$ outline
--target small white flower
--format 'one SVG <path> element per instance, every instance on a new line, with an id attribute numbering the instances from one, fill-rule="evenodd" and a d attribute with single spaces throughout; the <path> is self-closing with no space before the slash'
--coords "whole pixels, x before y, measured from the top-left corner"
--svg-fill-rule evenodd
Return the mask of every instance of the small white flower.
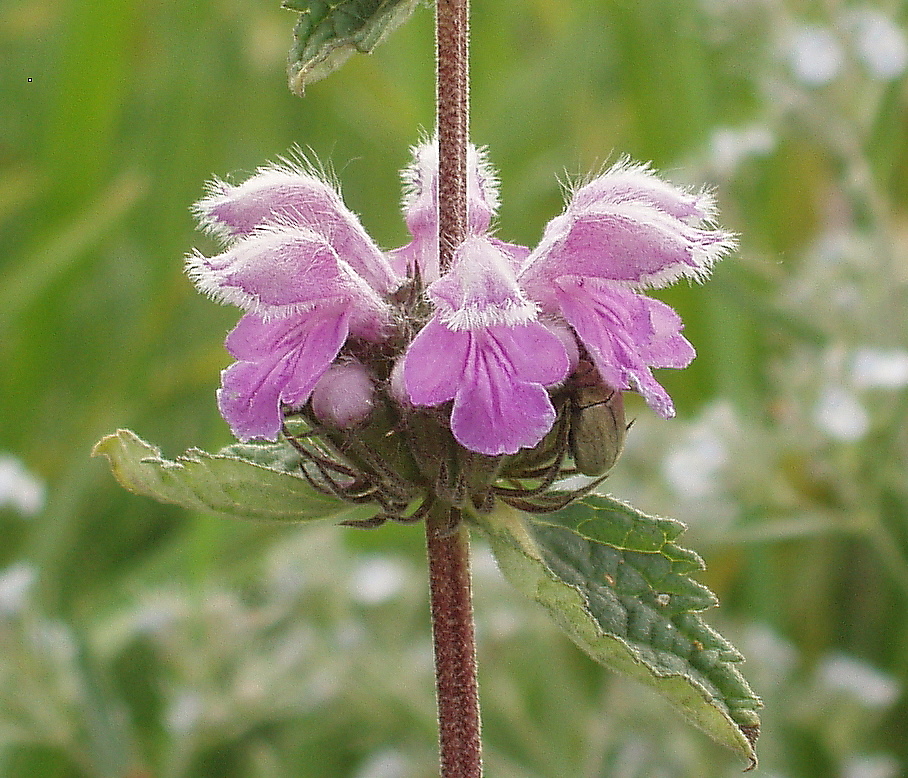
<path id="1" fill-rule="evenodd" d="M 710 140 L 710 149 L 713 166 L 718 173 L 725 176 L 732 175 L 748 157 L 762 156 L 771 152 L 776 144 L 776 139 L 770 129 L 764 125 L 756 124 L 751 126 L 738 128 L 720 127 L 715 130 Z"/>
<path id="2" fill-rule="evenodd" d="M 354 599 L 363 605 L 377 605 L 385 603 L 394 598 L 403 587 L 406 579 L 406 572 L 402 563 L 395 559 L 381 555 L 374 555 L 367 558 L 359 564 L 353 573 L 351 584 L 351 592 Z"/>
<path id="3" fill-rule="evenodd" d="M 734 411 L 728 404 L 720 402 L 705 410 L 700 419 L 693 423 L 680 443 L 668 451 L 662 463 L 662 475 L 678 496 L 689 499 L 700 499 L 716 495 L 721 491 L 721 478 L 731 456 L 726 440 L 735 434 L 739 426 Z"/>
<path id="4" fill-rule="evenodd" d="M 869 414 L 856 396 L 843 386 L 829 385 L 822 390 L 814 411 L 814 422 L 819 429 L 835 440 L 846 442 L 853 442 L 861 439 L 868 431 L 870 424 Z"/>
<path id="5" fill-rule="evenodd" d="M 73 662 L 77 654 L 77 641 L 70 627 L 59 621 L 42 621 L 34 627 L 29 634 L 30 642 L 37 652 L 60 665 L 66 665 Z"/>
<path id="6" fill-rule="evenodd" d="M 857 350 L 853 357 L 851 365 L 852 379 L 856 387 L 863 388 L 900 389 L 908 386 L 908 351 L 897 349 L 884 350 L 867 347 Z"/>
<path id="7" fill-rule="evenodd" d="M 793 32 L 788 45 L 788 57 L 790 66 L 796 79 L 806 85 L 812 87 L 823 86 L 835 79 L 844 64 L 844 55 L 840 43 L 829 29 L 813 25 L 804 25 Z"/>
<path id="8" fill-rule="evenodd" d="M 192 731 L 201 719 L 204 712 L 204 704 L 201 694 L 194 690 L 184 689 L 178 692 L 165 713 L 166 728 L 173 734 L 184 735 Z"/>
<path id="9" fill-rule="evenodd" d="M 853 35 L 853 43 L 858 57 L 866 66 L 872 77 L 884 81 L 892 80 L 900 76 L 908 65 L 908 41 L 903 30 L 899 28 L 889 16 L 875 9 L 865 8 L 852 12 L 846 19 Z"/>
<path id="10" fill-rule="evenodd" d="M 0 456 L 0 509 L 9 506 L 24 516 L 33 516 L 42 510 L 45 500 L 45 487 L 43 483 L 26 469 L 20 460 L 13 456 L 4 454 Z"/>
<path id="11" fill-rule="evenodd" d="M 745 636 L 747 653 L 753 660 L 773 669 L 777 677 L 781 678 L 794 669 L 798 660 L 797 652 L 793 645 L 768 626 L 764 624 L 755 624 L 750 627 Z"/>
<path id="12" fill-rule="evenodd" d="M 688 498 L 700 498 L 712 495 L 719 491 L 719 474 L 728 460 L 727 446 L 717 436 L 710 434 L 701 434 L 672 449 L 663 461 L 663 474 L 671 487 L 678 495 Z"/>
<path id="13" fill-rule="evenodd" d="M 413 773 L 406 757 L 398 751 L 393 749 L 386 749 L 373 754 L 361 767 L 355 774 L 356 778 L 405 778 Z"/>
<path id="14" fill-rule="evenodd" d="M 36 569 L 24 563 L 17 563 L 5 569 L 0 575 L 0 616 L 11 616 L 21 612 L 24 607 L 29 592 L 37 576 Z"/>
<path id="15" fill-rule="evenodd" d="M 843 764 L 841 774 L 842 778 L 897 778 L 901 773 L 899 761 L 890 755 L 878 754 L 874 755 L 860 755 L 851 757 Z"/>
<path id="16" fill-rule="evenodd" d="M 839 654 L 826 657 L 818 667 L 818 677 L 823 684 L 830 689 L 848 693 L 868 708 L 887 708 L 897 700 L 901 692 L 899 684 L 891 677 L 881 672 L 869 664 L 856 658 Z"/>

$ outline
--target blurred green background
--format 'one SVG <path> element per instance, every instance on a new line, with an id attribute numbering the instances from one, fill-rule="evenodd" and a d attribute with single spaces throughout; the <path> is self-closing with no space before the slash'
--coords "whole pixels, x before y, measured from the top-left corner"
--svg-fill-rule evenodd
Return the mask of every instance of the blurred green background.
<path id="1" fill-rule="evenodd" d="M 421 531 L 396 525 L 373 531 L 273 528 L 194 515 L 123 492 L 89 448 L 102 435 L 127 425 L 172 456 L 193 445 L 213 451 L 231 440 L 213 402 L 219 370 L 230 362 L 221 344 L 238 313 L 201 298 L 182 274 L 182 256 L 214 245 L 194 229 L 189 209 L 213 174 L 239 181 L 296 145 L 336 170 L 347 202 L 383 247 L 404 243 L 397 173 L 433 117 L 432 14 L 424 7 L 370 57 L 357 57 L 298 100 L 285 87 L 284 62 L 295 17 L 272 0 L 1 0 L 0 5 L 0 704 L 0 776 L 15 778 L 282 778 L 286 776 L 421 778 L 437 774 L 431 665 Z M 908 104 L 904 2 L 846 3 L 839 0 L 505 0 L 473 4 L 472 131 L 502 175 L 499 235 L 531 245 L 562 205 L 559 185 L 624 153 L 656 163 L 675 182 L 716 187 L 725 225 L 741 233 L 741 247 L 708 284 L 657 293 L 681 311 L 700 356 L 688 371 L 660 375 L 680 406 L 679 419 L 662 423 L 638 403 L 626 453 L 608 484 L 611 493 L 691 526 L 683 541 L 708 561 L 703 578 L 723 603 L 706 617 L 748 655 L 744 671 L 766 703 L 758 776 L 889 778 L 908 774 L 908 289 Z M 649 691 L 600 670 L 502 582 L 481 544 L 474 560 L 487 772 L 491 778 L 732 776 L 744 766 L 682 721 Z"/>

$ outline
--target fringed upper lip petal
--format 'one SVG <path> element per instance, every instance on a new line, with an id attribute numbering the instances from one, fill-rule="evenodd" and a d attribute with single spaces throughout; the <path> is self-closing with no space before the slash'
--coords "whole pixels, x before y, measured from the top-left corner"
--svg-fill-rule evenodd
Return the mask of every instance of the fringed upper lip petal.
<path id="1" fill-rule="evenodd" d="M 538 306 L 525 295 L 518 285 L 509 255 L 499 245 L 482 236 L 470 236 L 457 248 L 450 271 L 429 287 L 428 294 L 438 307 L 445 322 L 452 330 L 473 329 L 494 324 L 517 324 L 537 319 Z"/>
<path id="2" fill-rule="evenodd" d="M 411 148 L 412 161 L 410 165 L 402 171 L 403 190 L 402 207 L 407 225 L 412 234 L 437 232 L 438 218 L 438 138 L 433 138 Z M 499 205 L 498 179 L 488 161 L 486 149 L 469 143 L 467 153 L 467 187 L 469 231 L 475 235 L 488 231 Z"/>
<path id="3" fill-rule="evenodd" d="M 577 187 L 573 192 L 571 203 L 575 209 L 593 208 L 604 203 L 616 204 L 631 201 L 644 203 L 663 211 L 673 217 L 691 223 L 712 222 L 716 215 L 715 201 L 711 193 L 705 190 L 694 192 L 672 184 L 660 178 L 647 163 L 634 163 L 627 157 L 622 157 L 611 168 Z"/>
<path id="4" fill-rule="evenodd" d="M 222 254 L 209 258 L 197 253 L 187 258 L 187 272 L 199 289 L 221 302 L 230 303 L 268 319 L 287 316 L 307 311 L 331 301 L 346 300 L 356 311 L 359 318 L 372 319 L 376 327 L 390 320 L 390 308 L 372 287 L 336 251 L 333 244 L 320 233 L 293 225 L 275 224 L 261 227 L 247 237 L 236 242 Z"/>
<path id="5" fill-rule="evenodd" d="M 540 243 L 525 261 L 520 274 L 521 283 L 535 299 L 550 300 L 552 284 L 559 276 L 572 274 L 621 282 L 632 288 L 659 287 L 683 278 L 702 280 L 708 275 L 713 264 L 736 245 L 735 235 L 709 226 L 716 207 L 710 194 L 703 192 L 692 194 L 659 179 L 645 166 L 635 166 L 623 161 L 575 191 L 564 212 L 549 222 Z"/>
<path id="6" fill-rule="evenodd" d="M 309 229 L 321 234 L 337 253 L 380 294 L 388 294 L 398 288 L 402 280 L 363 228 L 357 216 L 347 208 L 335 186 L 328 181 L 300 166 L 289 164 L 261 167 L 254 176 L 237 187 L 216 179 L 208 185 L 208 194 L 194 206 L 194 212 L 203 228 L 229 243 L 252 235 L 264 226 L 279 224 Z"/>
<path id="7" fill-rule="evenodd" d="M 403 189 L 402 208 L 406 223 L 413 239 L 409 244 L 389 253 L 389 258 L 397 273 L 410 275 L 417 267 L 423 281 L 430 282 L 437 280 L 441 274 L 438 265 L 438 150 L 437 139 L 430 139 L 411 149 L 412 163 L 402 171 Z M 469 144 L 467 154 L 467 192 L 468 234 L 478 235 L 488 233 L 499 205 L 498 180 L 486 157 L 486 149 Z"/>

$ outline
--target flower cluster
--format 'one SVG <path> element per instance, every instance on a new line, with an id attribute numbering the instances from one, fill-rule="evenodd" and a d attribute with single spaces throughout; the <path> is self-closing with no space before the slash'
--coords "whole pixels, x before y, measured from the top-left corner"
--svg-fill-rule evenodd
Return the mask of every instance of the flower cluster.
<path id="1" fill-rule="evenodd" d="M 673 309 L 641 292 L 683 278 L 704 279 L 714 262 L 734 246 L 734 236 L 713 226 L 714 202 L 709 192 L 690 192 L 660 180 L 647 166 L 623 160 L 573 190 L 563 213 L 550 221 L 534 249 L 503 242 L 491 230 L 498 203 L 497 181 L 482 151 L 471 146 L 468 158 L 468 237 L 456 250 L 450 267 L 438 267 L 437 143 L 428 142 L 414 148 L 412 165 L 404 172 L 403 212 L 412 240 L 402 247 L 383 253 L 344 204 L 335 185 L 304 165 L 288 163 L 264 167 L 238 187 L 216 180 L 194 210 L 202 226 L 225 243 L 224 252 L 210 258 L 194 252 L 188 259 L 188 272 L 200 290 L 245 312 L 225 344 L 237 361 L 223 372 L 218 398 L 220 411 L 239 440 L 277 439 L 287 415 L 300 414 L 326 429 L 347 430 L 366 424 L 380 406 L 403 429 L 419 418 L 439 419 L 464 451 L 495 458 L 537 448 L 557 430 L 571 386 L 604 386 L 610 395 L 633 389 L 663 418 L 675 414 L 671 399 L 650 371 L 655 367 L 686 367 L 695 351 L 681 334 L 682 322 Z"/>

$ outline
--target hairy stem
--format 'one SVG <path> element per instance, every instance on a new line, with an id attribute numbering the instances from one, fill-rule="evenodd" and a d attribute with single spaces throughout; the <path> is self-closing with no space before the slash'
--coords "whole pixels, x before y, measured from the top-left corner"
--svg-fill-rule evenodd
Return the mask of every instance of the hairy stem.
<path id="1" fill-rule="evenodd" d="M 469 24 L 469 0 L 437 0 L 436 25 L 437 65 L 437 125 L 439 148 L 439 174 L 438 183 L 439 211 L 440 267 L 443 272 L 450 265 L 453 252 L 466 236 L 467 214 L 467 148 L 469 131 L 468 52 Z"/>
<path id="2" fill-rule="evenodd" d="M 431 611 L 434 640 L 441 771 L 442 778 L 480 778 L 481 770 L 480 724 L 469 562 L 469 537 L 459 509 L 439 506 L 427 516 L 426 529 L 431 595 Z M 468 72 L 468 0 L 437 0 L 436 13 L 437 75 L 437 128 L 439 148 L 438 195 L 439 245 L 439 264 L 442 274 L 450 266 L 454 251 L 465 238 L 467 230 L 467 149 L 469 129 Z"/>
<path id="3" fill-rule="evenodd" d="M 469 536 L 467 528 L 462 523 L 459 509 L 439 507 L 431 512 L 426 523 L 438 710 L 441 778 L 479 778 L 482 774 L 479 708 L 469 558 Z"/>

